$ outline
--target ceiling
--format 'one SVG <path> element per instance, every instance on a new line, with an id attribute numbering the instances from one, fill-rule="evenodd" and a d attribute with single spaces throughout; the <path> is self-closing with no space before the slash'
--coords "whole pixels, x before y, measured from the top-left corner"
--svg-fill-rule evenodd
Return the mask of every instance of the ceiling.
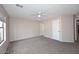
<path id="1" fill-rule="evenodd" d="M 17 7 L 16 4 L 4 4 L 3 6 L 7 12 L 9 16 L 9 17 L 16 18 L 27 18 L 34 19 L 32 18 L 36 19 L 34 18 L 38 19 L 38 17 L 33 15 L 34 14 L 35 14 L 41 11 L 42 12 L 44 12 L 45 16 L 39 17 L 42 19 L 47 19 L 49 17 L 54 17 L 64 15 L 71 15 L 79 13 L 79 5 L 77 4 L 22 4 L 23 6 L 23 8 Z"/>

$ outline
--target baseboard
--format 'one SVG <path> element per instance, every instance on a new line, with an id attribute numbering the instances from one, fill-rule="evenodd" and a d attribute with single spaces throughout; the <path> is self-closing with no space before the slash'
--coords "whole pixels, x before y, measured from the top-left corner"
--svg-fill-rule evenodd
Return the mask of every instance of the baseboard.
<path id="1" fill-rule="evenodd" d="M 60 42 L 61 42 L 61 41 L 54 39 L 50 37 L 42 36 L 48 39 L 54 40 Z"/>
<path id="2" fill-rule="evenodd" d="M 53 38 L 42 35 L 38 35 L 40 36 L 36 36 L 27 38 L 25 38 L 17 40 L 9 41 L 12 42 L 19 41 L 27 39 L 36 38 L 40 37 L 41 36 L 49 39 L 57 41 L 63 43 L 75 43 L 71 41 L 67 42 L 69 41 L 64 41 L 53 39 Z"/>
<path id="3" fill-rule="evenodd" d="M 9 41 L 12 42 L 19 41 L 27 39 L 36 38 L 41 36 L 43 35 L 38 35 L 40 36 L 35 36 L 27 38 L 25 38 L 17 40 Z"/>
<path id="4" fill-rule="evenodd" d="M 75 43 L 71 41 L 68 42 L 66 41 L 57 40 L 50 37 L 43 36 L 43 37 L 53 40 L 63 43 Z"/>

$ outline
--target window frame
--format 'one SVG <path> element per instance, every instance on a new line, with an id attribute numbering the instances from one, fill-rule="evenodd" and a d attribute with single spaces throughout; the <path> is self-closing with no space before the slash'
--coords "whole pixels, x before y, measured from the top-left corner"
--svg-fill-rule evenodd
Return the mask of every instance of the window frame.
<path id="1" fill-rule="evenodd" d="M 5 18 L 1 19 L 0 17 L 0 21 L 2 21 L 2 27 L 0 27 L 1 28 L 3 29 L 3 35 L 3 39 L 0 41 L 0 47 L 6 40 L 5 38 L 4 40 L 5 35 L 4 37 L 4 31 L 7 29 L 5 28 L 4 30 L 4 23 L 5 25 L 6 23 L 6 19 Z M 5 26 L 6 28 L 6 24 Z"/>
<path id="2" fill-rule="evenodd" d="M 1 26 L 0 29 L 2 28 L 3 31 L 3 38 L 0 42 L 0 45 L 4 40 L 4 22 L 2 20 L 2 27 Z M 1 20 L 0 19 L 0 21 L 1 21 Z"/>

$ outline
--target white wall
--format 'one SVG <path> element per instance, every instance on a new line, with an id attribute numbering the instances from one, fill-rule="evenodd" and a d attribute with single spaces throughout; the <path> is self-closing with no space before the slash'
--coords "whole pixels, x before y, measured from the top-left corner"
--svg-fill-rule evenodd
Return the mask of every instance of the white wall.
<path id="1" fill-rule="evenodd" d="M 44 25 L 41 21 L 40 24 L 40 35 L 44 35 Z"/>
<path id="2" fill-rule="evenodd" d="M 71 15 L 72 16 L 67 15 L 69 16 L 65 15 L 60 17 L 59 17 L 46 20 L 45 20 L 41 22 L 36 21 L 27 19 L 15 19 L 11 18 L 9 23 L 10 25 L 10 29 L 9 27 L 10 33 L 10 37 L 9 35 L 10 41 L 13 41 L 22 39 L 29 38 L 37 36 L 44 35 L 46 37 L 54 39 L 59 41 L 66 42 L 74 42 L 74 35 L 73 31 L 74 33 L 73 26 L 73 16 Z M 54 24 L 52 23 L 56 20 L 59 20 L 58 23 L 55 24 L 58 24 L 56 28 L 54 25 L 54 29 L 53 26 Z M 56 33 L 60 33 L 56 35 L 59 35 L 59 40 L 58 38 L 57 40 L 58 36 L 55 35 L 54 37 L 53 34 L 54 33 L 56 32 L 54 30 L 58 28 L 59 28 Z"/>
<path id="3" fill-rule="evenodd" d="M 40 23 L 37 21 L 26 19 L 13 19 L 11 18 L 9 23 L 10 25 L 10 30 L 9 28 L 10 32 L 10 37 L 9 35 L 10 41 L 12 41 L 19 40 L 33 37 L 41 35 L 40 34 Z"/>
<path id="4" fill-rule="evenodd" d="M 41 30 L 41 33 L 43 33 L 43 36 L 47 37 L 52 39 L 61 41 L 62 39 L 61 40 L 61 35 L 58 34 L 62 34 L 58 32 L 61 30 L 60 21 L 60 17 L 56 18 L 54 18 L 46 20 L 45 20 L 42 22 L 44 30 Z M 59 26 L 60 26 L 60 27 L 59 28 Z"/>
<path id="5" fill-rule="evenodd" d="M 41 32 L 45 37 L 52 38 L 52 20 L 46 20 L 42 22 L 43 24 L 42 28 L 43 27 L 44 28 L 42 32 Z"/>
<path id="6" fill-rule="evenodd" d="M 2 6 L 1 4 L 0 7 L 0 16 L 2 17 L 6 17 L 7 25 L 6 23 L 7 28 L 6 29 L 7 33 L 6 31 L 7 36 L 6 34 L 6 40 L 0 47 L 0 54 L 5 53 L 8 45 L 9 40 L 8 35 L 9 35 L 8 30 L 8 16 L 5 10 Z"/>
<path id="7" fill-rule="evenodd" d="M 61 19 L 62 31 L 62 41 L 65 42 L 74 42 L 74 33 L 73 20 L 73 16 L 71 15 L 72 16 L 67 15 L 69 16 L 62 16 Z"/>
<path id="8" fill-rule="evenodd" d="M 45 37 L 51 38 L 62 42 L 74 42 L 74 28 L 73 28 L 73 16 L 72 15 L 70 16 L 70 15 L 67 16 L 67 15 L 64 15 L 65 16 L 57 17 L 57 18 L 52 18 L 52 20 L 50 20 L 48 19 L 48 20 L 43 21 L 43 24 L 44 24 L 44 34 L 43 34 Z M 56 24 L 53 24 L 54 21 L 56 20 L 59 20 L 59 24 L 57 23 Z M 60 28 L 56 32 L 54 31 L 55 29 Z M 55 27 L 57 25 L 57 27 Z M 54 36 L 53 34 L 55 34 Z M 57 35 L 59 35 L 58 37 Z M 58 24 L 58 25 L 57 24 Z M 59 32 L 59 33 L 58 32 Z M 58 33 L 58 34 L 57 34 Z M 59 39 L 58 39 L 59 38 Z"/>

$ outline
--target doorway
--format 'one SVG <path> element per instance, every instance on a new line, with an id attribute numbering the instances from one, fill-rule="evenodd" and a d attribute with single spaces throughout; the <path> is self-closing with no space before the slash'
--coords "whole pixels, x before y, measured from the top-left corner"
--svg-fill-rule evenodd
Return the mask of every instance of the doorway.
<path id="1" fill-rule="evenodd" d="M 79 42 L 79 20 L 77 20 L 76 23 L 76 28 L 77 30 L 76 29 L 77 38 L 77 42 Z"/>
<path id="2" fill-rule="evenodd" d="M 75 42 L 79 42 L 79 19 L 76 19 L 75 22 Z"/>

